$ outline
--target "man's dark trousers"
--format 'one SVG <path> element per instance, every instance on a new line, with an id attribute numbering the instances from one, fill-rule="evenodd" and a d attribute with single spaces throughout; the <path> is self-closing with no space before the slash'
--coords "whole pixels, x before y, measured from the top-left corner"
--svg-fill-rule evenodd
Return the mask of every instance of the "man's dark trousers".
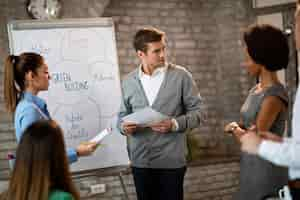
<path id="1" fill-rule="evenodd" d="M 179 168 L 173 169 L 162 169 L 140 168 L 132 167 L 132 171 L 135 185 L 137 194 L 137 199 L 140 200 L 183 200 L 184 193 L 183 188 L 184 176 L 186 171 L 186 167 Z"/>

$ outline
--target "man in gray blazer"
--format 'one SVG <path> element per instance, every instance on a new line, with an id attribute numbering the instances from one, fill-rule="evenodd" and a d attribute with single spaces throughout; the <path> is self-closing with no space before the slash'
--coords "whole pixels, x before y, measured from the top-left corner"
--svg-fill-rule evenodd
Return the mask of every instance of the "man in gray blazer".
<path id="1" fill-rule="evenodd" d="M 154 28 L 145 28 L 138 31 L 135 35 L 133 44 L 141 64 L 122 81 L 122 87 L 123 99 L 119 114 L 118 125 L 121 133 L 127 136 L 129 157 L 131 161 L 133 176 L 137 194 L 138 200 L 183 200 L 183 182 L 186 169 L 185 151 L 186 147 L 186 138 L 185 131 L 196 127 L 200 125 L 204 118 L 203 113 L 202 100 L 191 74 L 183 67 L 172 64 L 166 62 L 166 48 L 165 33 Z M 150 125 L 146 128 L 141 128 L 136 124 L 122 120 L 123 117 L 149 106 L 155 110 L 164 114 L 170 117 L 169 119 L 156 123 Z"/>

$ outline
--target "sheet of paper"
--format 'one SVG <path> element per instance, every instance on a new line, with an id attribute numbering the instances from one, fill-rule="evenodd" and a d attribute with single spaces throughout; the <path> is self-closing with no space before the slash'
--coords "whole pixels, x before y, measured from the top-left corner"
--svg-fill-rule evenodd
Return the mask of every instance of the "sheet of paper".
<path id="1" fill-rule="evenodd" d="M 159 122 L 163 120 L 169 119 L 170 117 L 161 113 L 156 111 L 150 107 L 147 107 L 143 109 L 131 114 L 124 117 L 121 119 L 125 122 L 132 122 L 137 124 L 138 125 L 145 127 L 152 123 Z"/>
<path id="2" fill-rule="evenodd" d="M 93 138 L 88 142 L 94 142 L 98 144 L 102 141 L 100 140 L 103 140 L 104 137 L 111 133 L 111 130 L 109 129 L 105 129 L 99 133 Z"/>

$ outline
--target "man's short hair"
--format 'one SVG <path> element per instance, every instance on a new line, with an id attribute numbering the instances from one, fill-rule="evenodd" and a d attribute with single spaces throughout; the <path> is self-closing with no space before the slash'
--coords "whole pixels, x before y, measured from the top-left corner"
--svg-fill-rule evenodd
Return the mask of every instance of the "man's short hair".
<path id="1" fill-rule="evenodd" d="M 147 51 L 147 44 L 153 42 L 158 42 L 162 40 L 165 36 L 165 34 L 164 32 L 152 27 L 148 28 L 143 28 L 137 31 L 137 32 L 134 37 L 133 45 L 137 53 L 138 50 L 145 52 Z"/>

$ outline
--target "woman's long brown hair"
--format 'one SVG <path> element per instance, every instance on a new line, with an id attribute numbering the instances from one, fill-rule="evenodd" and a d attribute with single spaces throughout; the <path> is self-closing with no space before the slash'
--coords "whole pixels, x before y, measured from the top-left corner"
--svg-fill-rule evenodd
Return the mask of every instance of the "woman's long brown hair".
<path id="1" fill-rule="evenodd" d="M 38 121 L 27 128 L 22 137 L 16 153 L 16 160 L 8 190 L 5 193 L 5 200 L 48 200 L 51 190 L 57 189 L 71 194 L 75 200 L 79 200 L 79 195 L 72 182 L 66 155 L 65 146 L 62 131 L 58 125 L 53 121 L 44 121 Z"/>
<path id="2" fill-rule="evenodd" d="M 19 55 L 20 56 L 11 55 L 7 57 L 5 61 L 4 76 L 4 95 L 5 105 L 8 112 L 12 113 L 15 111 L 19 98 L 19 94 L 25 90 L 26 86 L 25 81 L 25 77 L 26 73 L 31 72 L 36 73 L 37 69 L 42 66 L 44 61 L 42 56 L 35 53 L 27 52 Z"/>

